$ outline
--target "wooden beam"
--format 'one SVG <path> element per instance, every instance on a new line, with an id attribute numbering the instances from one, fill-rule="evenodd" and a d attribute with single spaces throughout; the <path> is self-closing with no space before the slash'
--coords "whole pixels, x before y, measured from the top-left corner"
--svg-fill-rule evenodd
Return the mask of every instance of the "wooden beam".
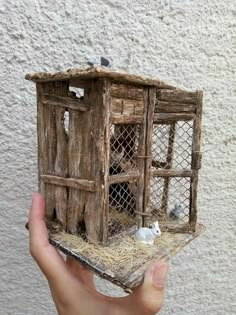
<path id="1" fill-rule="evenodd" d="M 157 97 L 159 101 L 175 102 L 187 104 L 194 104 L 198 105 L 198 96 L 197 92 L 193 92 L 185 91 L 178 89 L 171 90 L 167 89 L 159 89 L 157 93 Z"/>
<path id="2" fill-rule="evenodd" d="M 200 152 L 201 148 L 201 132 L 202 114 L 203 98 L 203 94 L 202 90 L 197 92 L 198 101 L 198 105 L 199 105 L 196 113 L 196 117 L 193 124 L 193 134 L 192 157 L 192 174 L 190 192 L 190 226 L 192 231 L 195 231 L 197 220 L 197 197 L 198 175 L 198 168 L 200 168 L 201 160 L 201 156 Z"/>
<path id="3" fill-rule="evenodd" d="M 162 123 L 162 121 L 169 121 L 167 122 L 174 121 L 186 121 L 193 120 L 195 118 L 195 114 L 185 113 L 155 113 L 154 116 L 154 123 Z"/>
<path id="4" fill-rule="evenodd" d="M 111 123 L 116 124 L 142 124 L 143 122 L 143 115 L 118 115 L 112 114 L 110 119 Z"/>
<path id="5" fill-rule="evenodd" d="M 81 80 L 77 78 L 78 79 L 74 78 L 69 80 L 69 85 L 70 87 L 74 87 L 84 89 L 86 85 L 86 80 Z"/>
<path id="6" fill-rule="evenodd" d="M 140 174 L 139 170 L 135 170 L 133 171 L 128 171 L 130 172 L 114 175 L 109 176 L 109 180 L 108 178 L 109 184 L 110 184 L 126 182 L 134 181 L 140 178 Z"/>
<path id="7" fill-rule="evenodd" d="M 143 101 L 143 88 L 141 87 L 134 86 L 130 85 L 118 84 L 113 83 L 111 86 L 111 96 L 115 98 L 129 99 L 135 101 L 133 100 Z"/>
<path id="8" fill-rule="evenodd" d="M 146 124 L 146 129 L 145 148 L 145 152 L 146 156 L 150 157 L 150 158 L 145 159 L 144 164 L 145 168 L 144 169 L 144 188 L 143 207 L 142 212 L 146 212 L 147 211 L 149 207 L 150 197 L 150 186 L 151 176 L 152 158 L 151 160 L 152 152 L 153 128 L 153 121 L 154 111 L 156 100 L 156 88 L 154 87 L 146 87 L 145 90 L 145 107 L 147 107 Z M 145 227 L 146 223 L 145 217 L 143 217 L 142 222 Z"/>
<path id="9" fill-rule="evenodd" d="M 161 101 L 157 101 L 155 105 L 155 113 L 160 113 L 158 112 L 165 113 L 195 113 L 196 109 L 197 106 L 194 104 L 189 104 L 173 102 Z"/>
<path id="10" fill-rule="evenodd" d="M 113 114 L 120 115 L 142 115 L 144 110 L 144 105 L 143 101 L 134 100 L 117 98 L 112 98 L 112 102 L 111 109 Z"/>
<path id="11" fill-rule="evenodd" d="M 94 181 L 85 180 L 83 179 L 69 178 L 65 178 L 57 176 L 51 175 L 44 175 L 44 174 L 39 177 L 46 183 L 51 185 L 64 186 L 74 188 L 76 189 L 89 191 L 91 192 L 96 191 Z"/>
<path id="12" fill-rule="evenodd" d="M 152 176 L 163 177 L 191 177 L 192 175 L 192 171 L 190 170 L 179 170 L 181 171 L 176 170 L 162 169 L 158 169 L 156 170 L 152 170 Z"/>
<path id="13" fill-rule="evenodd" d="M 74 110 L 83 111 L 87 111 L 89 110 L 89 106 L 87 105 L 85 101 L 78 98 L 73 98 L 65 96 L 65 97 L 55 95 L 45 94 L 44 94 L 43 98 L 43 102 L 48 105 L 60 106 L 65 108 Z"/>

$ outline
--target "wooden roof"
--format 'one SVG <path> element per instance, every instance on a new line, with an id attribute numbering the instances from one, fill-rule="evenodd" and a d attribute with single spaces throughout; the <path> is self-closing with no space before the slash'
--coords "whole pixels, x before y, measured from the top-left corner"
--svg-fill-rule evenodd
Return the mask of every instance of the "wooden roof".
<path id="1" fill-rule="evenodd" d="M 149 78 L 144 76 L 135 75 L 124 71 L 116 70 L 101 66 L 94 66 L 84 69 L 69 69 L 65 71 L 57 72 L 38 72 L 25 75 L 25 79 L 30 80 L 37 82 L 57 81 L 66 80 L 72 79 L 85 80 L 96 78 L 110 78 L 116 81 L 130 83 L 135 84 L 139 84 L 152 86 L 156 86 L 162 88 L 166 88 L 171 89 L 175 88 L 168 84 L 158 79 Z"/>

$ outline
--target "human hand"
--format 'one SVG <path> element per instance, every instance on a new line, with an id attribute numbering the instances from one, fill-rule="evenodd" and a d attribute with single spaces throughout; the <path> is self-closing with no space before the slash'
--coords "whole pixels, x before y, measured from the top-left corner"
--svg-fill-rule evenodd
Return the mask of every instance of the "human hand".
<path id="1" fill-rule="evenodd" d="M 93 280 L 93 273 L 80 265 L 77 261 L 72 258 L 68 257 L 65 261 L 56 248 L 49 243 L 47 230 L 45 222 L 45 203 L 43 197 L 38 193 L 34 193 L 32 201 L 32 205 L 29 216 L 30 253 L 35 260 L 46 277 L 59 315 L 105 315 L 133 315 L 155 315 L 160 309 L 163 302 L 164 290 L 164 286 L 168 271 L 168 265 L 163 262 L 157 263 L 150 267 L 146 272 L 143 284 L 135 289 L 131 294 L 125 297 L 117 298 L 108 297 L 97 292 Z"/>

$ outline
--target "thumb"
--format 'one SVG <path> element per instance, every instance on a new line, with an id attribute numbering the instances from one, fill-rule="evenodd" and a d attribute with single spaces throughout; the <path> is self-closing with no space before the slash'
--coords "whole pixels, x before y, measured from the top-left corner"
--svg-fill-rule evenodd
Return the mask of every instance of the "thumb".
<path id="1" fill-rule="evenodd" d="M 167 276 L 169 268 L 168 264 L 164 262 L 158 262 L 150 267 L 146 272 L 143 284 L 134 292 L 135 295 L 138 294 L 141 303 L 144 310 L 151 314 L 156 314 L 161 308 L 163 303 L 164 295 L 164 289 Z"/>

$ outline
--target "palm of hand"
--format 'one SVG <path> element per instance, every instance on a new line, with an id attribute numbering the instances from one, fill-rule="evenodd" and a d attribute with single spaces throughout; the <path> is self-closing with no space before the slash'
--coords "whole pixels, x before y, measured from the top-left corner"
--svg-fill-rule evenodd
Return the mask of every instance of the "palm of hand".
<path id="1" fill-rule="evenodd" d="M 96 290 L 93 280 L 93 273 L 82 267 L 78 262 L 73 259 L 68 257 L 65 261 L 58 251 L 49 243 L 47 231 L 44 219 L 44 200 L 40 194 L 35 194 L 33 198 L 32 207 L 29 216 L 30 244 L 30 250 L 31 254 L 47 278 L 51 292 L 53 298 L 59 315 L 88 315 L 92 314 L 101 315 L 107 314 L 118 315 L 145 315 L 154 315 L 159 311 L 162 305 L 164 292 L 164 284 L 168 270 L 168 265 L 164 263 L 158 263 L 149 268 L 145 275 L 144 283 L 128 296 L 120 298 L 113 298 L 103 295 Z"/>

